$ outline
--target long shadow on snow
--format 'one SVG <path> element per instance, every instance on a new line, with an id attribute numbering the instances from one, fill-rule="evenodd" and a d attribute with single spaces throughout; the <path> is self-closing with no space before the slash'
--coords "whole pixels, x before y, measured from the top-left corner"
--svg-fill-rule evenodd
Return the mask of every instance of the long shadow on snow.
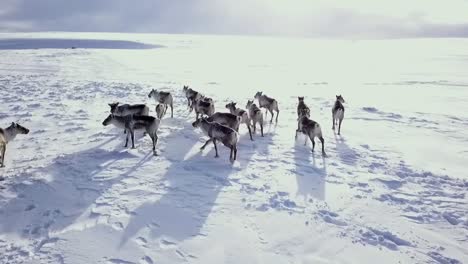
<path id="1" fill-rule="evenodd" d="M 0 233 L 8 233 L 15 232 L 25 237 L 36 237 L 47 236 L 49 231 L 61 230 L 69 226 L 93 204 L 104 192 L 123 179 L 143 163 L 147 161 L 152 157 L 151 152 L 140 160 L 132 167 L 122 173 L 109 173 L 114 177 L 103 177 L 100 173 L 112 168 L 113 164 L 123 159 L 136 158 L 132 154 L 125 152 L 109 151 L 98 148 L 119 136 L 116 136 L 93 148 L 78 152 L 59 156 L 48 166 L 37 170 L 32 174 L 50 174 L 51 182 L 40 180 L 34 181 L 30 184 L 22 183 L 22 179 L 14 179 L 19 182 L 12 187 L 18 195 L 6 203 L 0 210 Z M 115 168 L 120 172 L 122 168 Z M 117 149 L 121 150 L 120 143 Z"/>
<path id="2" fill-rule="evenodd" d="M 340 136 L 336 134 L 334 134 L 335 141 L 336 145 L 336 149 L 339 157 L 342 163 L 353 166 L 356 165 L 357 161 L 358 161 L 359 155 L 355 150 L 349 147 L 346 143 L 345 139 Z"/>
<path id="3" fill-rule="evenodd" d="M 165 237 L 180 241 L 199 235 L 201 230 L 213 208 L 219 194 L 223 187 L 230 185 L 229 176 L 233 172 L 241 170 L 237 166 L 245 167 L 255 151 L 246 151 L 244 146 L 250 143 L 249 135 L 241 135 L 238 153 L 238 163 L 233 165 L 229 161 L 229 149 L 218 143 L 219 158 L 215 159 L 212 144 L 208 145 L 211 149 L 203 152 L 197 151 L 207 138 L 202 136 L 203 143 L 199 141 L 201 133 L 193 133 L 191 126 L 187 123 L 180 133 L 173 133 L 173 137 L 166 138 L 168 146 L 177 146 L 172 149 L 166 149 L 166 153 L 172 162 L 164 176 L 168 183 L 167 191 L 158 201 L 145 203 L 136 209 L 122 236 L 121 247 L 142 229 L 146 227 L 152 228 L 150 234 L 153 238 L 158 237 Z M 194 155 L 184 159 L 193 147 L 197 149 Z"/>
<path id="4" fill-rule="evenodd" d="M 325 200 L 325 182 L 327 174 L 326 163 L 326 158 L 315 152 L 320 152 L 321 145 L 320 141 L 316 143 L 316 150 L 312 154 L 310 145 L 304 146 L 301 141 L 306 137 L 302 134 L 298 139 L 294 147 L 294 156 L 295 172 L 297 184 L 297 194 L 304 197 L 304 200 L 308 201 L 310 196 L 320 200 Z M 317 167 L 316 156 L 319 156 L 322 161 L 322 168 Z"/>

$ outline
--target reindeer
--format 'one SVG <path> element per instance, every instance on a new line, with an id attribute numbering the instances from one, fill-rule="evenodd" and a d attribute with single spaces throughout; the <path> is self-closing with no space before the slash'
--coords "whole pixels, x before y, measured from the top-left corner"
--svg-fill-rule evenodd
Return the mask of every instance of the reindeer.
<path id="1" fill-rule="evenodd" d="M 155 109 L 156 113 L 158 114 L 156 115 L 158 119 L 162 119 L 163 118 L 165 114 L 167 109 L 167 105 L 163 104 L 158 104 Z"/>
<path id="2" fill-rule="evenodd" d="M 215 149 L 215 158 L 219 158 L 217 147 L 217 141 L 221 141 L 226 147 L 230 148 L 230 158 L 231 162 L 235 161 L 237 157 L 237 153 L 238 133 L 233 129 L 229 127 L 220 124 L 216 122 L 210 122 L 205 118 L 201 117 L 203 118 L 199 119 L 192 123 L 192 126 L 196 128 L 200 127 L 202 130 L 209 138 L 205 143 L 200 149 L 202 150 L 206 147 L 208 143 L 213 142 Z"/>
<path id="3" fill-rule="evenodd" d="M 314 138 L 317 137 L 320 139 L 322 146 L 322 154 L 325 158 L 326 154 L 324 148 L 324 138 L 323 138 L 321 129 L 320 125 L 316 122 L 312 120 L 306 115 L 302 115 L 299 119 L 299 127 L 296 131 L 295 139 L 297 140 L 297 136 L 298 132 L 302 133 L 307 136 L 306 137 L 304 145 L 307 145 L 307 141 L 308 137 L 311 140 L 312 144 L 312 152 L 314 152 L 315 144 Z"/>
<path id="4" fill-rule="evenodd" d="M 261 108 L 265 108 L 270 112 L 272 116 L 270 122 L 271 123 L 273 122 L 273 118 L 274 116 L 273 111 L 275 111 L 277 112 L 276 119 L 276 124 L 278 121 L 279 111 L 278 104 L 277 100 L 276 100 L 265 95 L 261 92 L 257 92 L 254 98 L 257 99 Z"/>
<path id="5" fill-rule="evenodd" d="M 157 156 L 157 153 L 155 149 L 158 139 L 157 131 L 160 124 L 160 120 L 154 117 L 150 116 L 141 116 L 135 115 L 119 116 L 111 114 L 101 123 L 105 126 L 111 124 L 115 126 L 120 128 L 124 128 L 129 131 L 126 137 L 126 142 L 124 147 L 128 147 L 128 139 L 130 134 L 132 142 L 132 149 L 136 148 L 135 147 L 134 142 L 134 130 L 145 130 L 152 140 L 153 148 L 152 148 L 154 156 Z"/>
<path id="6" fill-rule="evenodd" d="M 332 129 L 335 130 L 335 124 L 338 123 L 338 135 L 340 135 L 341 125 L 344 118 L 344 115 L 345 109 L 343 105 L 345 102 L 344 98 L 340 95 L 336 95 L 336 100 L 334 105 L 332 109 L 332 118 L 333 124 Z"/>
<path id="7" fill-rule="evenodd" d="M 250 100 L 247 101 L 246 107 L 249 112 L 249 118 L 251 119 L 253 127 L 253 132 L 255 135 L 256 131 L 256 124 L 258 123 L 260 124 L 261 132 L 261 136 L 264 137 L 263 130 L 263 122 L 264 124 L 263 114 L 262 112 L 254 102 Z"/>
<path id="8" fill-rule="evenodd" d="M 138 115 L 149 115 L 149 107 L 148 107 L 144 104 L 133 104 L 135 105 L 123 104 L 122 105 L 118 102 L 114 102 L 116 103 L 109 103 L 110 109 L 110 113 L 120 116 L 133 115 L 131 114 Z M 126 131 L 124 128 L 124 133 L 125 135 Z"/>
<path id="9" fill-rule="evenodd" d="M 192 105 L 195 111 L 197 121 L 199 119 L 199 115 L 203 116 L 204 115 L 210 116 L 214 114 L 215 109 L 214 107 L 214 103 L 212 99 L 205 99 L 202 97 L 201 97 L 195 101 Z"/>
<path id="10" fill-rule="evenodd" d="M 298 97 L 298 104 L 297 108 L 298 120 L 297 118 L 298 122 L 302 115 L 303 116 L 308 116 L 306 117 L 310 118 L 310 108 L 306 105 L 304 101 L 304 97 Z M 298 131 L 299 129 L 299 121 L 298 123 Z"/>
<path id="11" fill-rule="evenodd" d="M 253 139 L 250 126 L 251 123 L 248 112 L 240 108 L 238 108 L 236 107 L 236 103 L 233 102 L 226 104 L 226 106 L 225 106 L 231 113 L 241 117 L 241 123 L 247 124 L 246 125 L 247 127 L 249 132 L 250 138 L 253 142 Z"/>
<path id="12" fill-rule="evenodd" d="M 158 92 L 157 90 L 153 89 L 152 89 L 148 95 L 148 98 L 154 98 L 157 103 L 166 104 L 164 105 L 169 105 L 171 109 L 171 118 L 173 118 L 173 98 L 171 94 L 171 93 L 162 91 Z"/>
<path id="13" fill-rule="evenodd" d="M 4 167 L 4 162 L 6 150 L 6 146 L 10 141 L 14 140 L 17 135 L 20 134 L 28 134 L 30 130 L 14 122 L 12 122 L 10 126 L 4 129 L 0 128 L 0 152 L 1 156 L 0 163 L 0 167 Z"/>
<path id="14" fill-rule="evenodd" d="M 217 112 L 206 118 L 208 122 L 216 122 L 223 125 L 227 126 L 233 129 L 238 133 L 239 129 L 241 121 L 241 117 L 234 114 L 229 113 L 225 113 Z"/>
<path id="15" fill-rule="evenodd" d="M 298 104 L 297 108 L 298 120 L 303 115 L 307 115 L 310 119 L 310 108 L 306 105 L 304 101 L 304 97 L 298 97 Z"/>
<path id="16" fill-rule="evenodd" d="M 184 94 L 185 93 L 187 100 L 187 105 L 190 109 L 190 113 L 193 110 L 194 106 L 194 104 L 202 95 L 198 92 L 184 85 L 183 90 Z"/>

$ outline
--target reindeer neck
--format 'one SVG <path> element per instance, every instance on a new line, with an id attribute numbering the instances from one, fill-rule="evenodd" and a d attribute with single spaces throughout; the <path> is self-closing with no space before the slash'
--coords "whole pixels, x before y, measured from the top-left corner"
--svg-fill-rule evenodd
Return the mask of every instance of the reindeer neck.
<path id="1" fill-rule="evenodd" d="M 335 102 L 335 107 L 343 107 L 343 103 L 342 105 L 341 101 L 337 100 Z"/>
<path id="2" fill-rule="evenodd" d="M 18 133 L 18 132 L 15 128 L 11 127 L 7 127 L 9 128 L 3 129 L 3 133 L 7 142 L 7 143 L 15 139 Z"/>

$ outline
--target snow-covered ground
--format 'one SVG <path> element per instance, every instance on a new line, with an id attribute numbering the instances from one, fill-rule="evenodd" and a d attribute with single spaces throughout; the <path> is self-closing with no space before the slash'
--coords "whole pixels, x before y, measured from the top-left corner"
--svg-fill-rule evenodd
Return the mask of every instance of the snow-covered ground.
<path id="1" fill-rule="evenodd" d="M 32 130 L 28 135 L 20 135 L 8 145 L 5 168 L 0 169 L 0 263 L 145 263 L 468 263 L 468 175 L 466 171 L 468 152 L 468 40 L 442 39 L 354 41 L 177 35 L 37 33 L 35 34 L 0 34 L 0 126 L 5 127 L 14 120 Z M 242 107 L 258 90 L 278 99 L 281 112 L 278 125 L 265 123 L 265 137 L 255 136 L 252 143 L 245 127 L 241 127 L 238 161 L 231 165 L 227 148 L 219 147 L 221 158 L 215 160 L 212 145 L 200 153 L 199 148 L 206 138 L 191 126 L 194 116 L 188 113 L 182 87 L 186 84 L 215 99 L 217 110 L 224 111 L 226 102 L 235 101 Z M 111 102 L 148 103 L 154 116 L 155 103 L 146 96 L 152 88 L 171 91 L 175 99 L 174 119 L 164 118 L 159 132 L 158 157 L 152 157 L 150 138 L 138 135 L 137 149 L 123 149 L 124 135 L 120 129 L 101 126 Z M 311 153 L 302 136 L 295 142 L 297 96 L 305 96 L 313 117 L 323 127 L 328 157 L 324 159 L 319 151 Z M 331 109 L 335 94 L 342 94 L 347 102 L 341 137 L 331 131 Z"/>

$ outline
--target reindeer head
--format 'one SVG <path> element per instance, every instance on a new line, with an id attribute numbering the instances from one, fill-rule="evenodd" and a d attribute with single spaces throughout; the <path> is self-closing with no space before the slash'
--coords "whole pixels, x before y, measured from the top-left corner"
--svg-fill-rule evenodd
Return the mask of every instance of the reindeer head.
<path id="1" fill-rule="evenodd" d="M 111 114 L 102 122 L 103 126 L 106 126 L 110 124 L 114 117 L 114 116 L 115 115 Z"/>
<path id="2" fill-rule="evenodd" d="M 157 93 L 158 92 L 154 89 L 152 89 L 148 95 L 148 98 L 150 98 L 154 96 L 155 97 Z"/>
<path id="3" fill-rule="evenodd" d="M 116 111 L 119 104 L 119 102 L 114 102 L 116 103 L 111 103 L 107 104 L 110 106 L 110 113 L 115 113 L 115 111 Z"/>
<path id="4" fill-rule="evenodd" d="M 254 105 L 254 101 L 252 100 L 248 100 L 247 104 L 246 105 L 247 110 L 248 109 L 253 105 Z"/>
<path id="5" fill-rule="evenodd" d="M 200 127 L 202 123 L 207 122 L 207 121 L 206 117 L 202 117 L 198 119 L 194 122 L 192 124 L 193 127 L 196 128 Z"/>
<path id="6" fill-rule="evenodd" d="M 340 103 L 345 103 L 345 102 L 344 98 L 340 95 L 336 95 L 336 100 L 342 102 Z"/>
<path id="7" fill-rule="evenodd" d="M 189 88 L 189 86 L 184 85 L 183 88 L 183 92 L 187 92 Z"/>
<path id="8" fill-rule="evenodd" d="M 27 134 L 29 133 L 29 129 L 26 128 L 18 124 L 19 123 L 12 122 L 10 126 L 10 128 L 14 129 L 15 130 L 17 134 Z"/>
<path id="9" fill-rule="evenodd" d="M 304 97 L 302 96 L 303 97 L 298 97 L 298 101 L 301 103 L 302 102 L 304 102 Z"/>
<path id="10" fill-rule="evenodd" d="M 225 107 L 228 109 L 232 109 L 235 110 L 236 108 L 236 103 L 235 102 L 232 102 L 227 104 L 226 105 Z"/>
<path id="11" fill-rule="evenodd" d="M 263 94 L 262 92 L 257 92 L 254 97 L 256 99 L 260 98 Z"/>

